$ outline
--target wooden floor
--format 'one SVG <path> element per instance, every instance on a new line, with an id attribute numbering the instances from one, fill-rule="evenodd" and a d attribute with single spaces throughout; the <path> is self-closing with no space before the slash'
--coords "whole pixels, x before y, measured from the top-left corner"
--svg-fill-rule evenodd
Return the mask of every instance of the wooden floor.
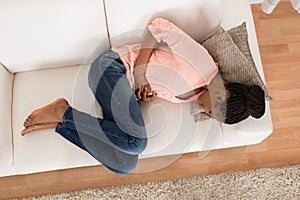
<path id="1" fill-rule="evenodd" d="M 134 173 L 126 176 L 116 175 L 101 167 L 89 167 L 34 174 L 0 178 L 0 199 L 4 199 L 52 193 L 56 193 L 81 189 L 135 183 L 142 183 L 150 181 L 171 179 L 199 175 L 214 174 L 226 171 L 241 171 L 269 167 L 276 167 L 300 164 L 300 48 L 300 15 L 290 6 L 289 2 L 281 2 L 270 16 L 261 12 L 259 4 L 252 6 L 265 75 L 268 88 L 273 99 L 271 103 L 271 109 L 274 128 L 273 134 L 263 142 L 257 145 L 213 151 L 205 159 L 199 160 L 198 153 L 192 153 L 184 155 L 178 160 L 171 165 L 163 169 L 149 173 Z M 161 162 L 166 159 L 171 158 L 156 158 L 141 161 L 139 167 L 145 166 L 155 162 Z"/>

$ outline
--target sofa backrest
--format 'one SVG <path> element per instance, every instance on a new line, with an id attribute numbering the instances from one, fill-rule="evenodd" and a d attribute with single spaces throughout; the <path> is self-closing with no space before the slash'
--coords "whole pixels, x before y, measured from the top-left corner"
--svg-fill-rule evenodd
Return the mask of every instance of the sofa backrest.
<path id="1" fill-rule="evenodd" d="M 196 40 L 200 41 L 220 25 L 222 6 L 222 0 L 162 0 L 131 0 L 127 1 L 113 0 L 104 0 L 105 4 L 109 32 L 112 46 L 116 46 L 136 42 L 142 40 L 143 32 L 148 22 L 156 17 L 162 17 L 170 20 L 173 22 Z"/>
<path id="2" fill-rule="evenodd" d="M 69 65 L 80 64 L 93 49 L 100 44 L 105 48 L 109 48 L 107 34 L 103 2 L 102 0 L 42 0 L 28 0 L 24 1 L 14 0 L 1 0 L 0 5 L 0 25 L 2 30 L 0 34 L 0 60 L 7 68 L 12 73 L 16 72 Z"/>
<path id="3" fill-rule="evenodd" d="M 12 73 L 24 71 L 80 64 L 92 53 L 99 52 L 109 48 L 108 33 L 108 29 L 112 40 L 124 32 L 145 28 L 146 23 L 152 18 L 159 16 L 167 18 L 173 21 L 181 28 L 197 40 L 200 40 L 208 34 L 219 25 L 220 21 L 221 0 L 184 0 L 167 0 L 163 1 L 157 0 L 130 0 L 130 3 L 119 0 L 62 0 L 58 1 L 48 0 L 39 1 L 35 0 L 20 1 L 14 0 L 2 0 L 0 4 L 0 21 L 1 29 L 7 30 L 0 33 L 0 60 L 6 67 Z M 123 39 L 122 37 L 121 42 L 129 43 L 133 41 Z M 107 14 L 109 23 L 107 28 L 105 15 Z M 137 38 L 133 38 L 135 43 Z"/>

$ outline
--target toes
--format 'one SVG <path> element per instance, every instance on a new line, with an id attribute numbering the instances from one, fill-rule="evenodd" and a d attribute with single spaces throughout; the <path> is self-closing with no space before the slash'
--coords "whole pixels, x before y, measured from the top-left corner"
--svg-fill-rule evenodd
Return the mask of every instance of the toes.
<path id="1" fill-rule="evenodd" d="M 34 119 L 32 119 L 28 117 L 25 121 L 25 123 L 29 123 Z"/>
<path id="2" fill-rule="evenodd" d="M 32 131 L 30 127 L 26 128 L 21 131 L 21 135 L 23 136 L 28 133 Z"/>
<path id="3" fill-rule="evenodd" d="M 28 119 L 28 118 L 24 121 L 23 126 L 28 126 L 30 123 Z"/>
<path id="4" fill-rule="evenodd" d="M 46 129 L 55 128 L 57 125 L 57 123 L 48 123 L 44 124 L 38 124 L 26 127 L 26 128 L 21 131 L 21 135 L 23 136 L 28 133 L 33 131 L 38 130 Z"/>
<path id="5" fill-rule="evenodd" d="M 39 127 L 35 125 L 32 126 L 28 125 L 26 125 L 24 129 L 21 131 L 21 135 L 24 136 L 24 135 L 37 129 Z"/>
<path id="6" fill-rule="evenodd" d="M 34 117 L 31 113 L 31 115 L 29 115 L 26 119 L 23 124 L 24 127 L 29 126 L 34 122 Z"/>
<path id="7" fill-rule="evenodd" d="M 24 136 L 26 134 L 35 130 L 37 130 L 38 126 L 34 125 L 32 126 L 28 126 L 24 129 L 21 131 L 21 135 Z"/>
<path id="8" fill-rule="evenodd" d="M 25 127 L 31 125 L 32 120 L 27 120 L 27 118 L 23 124 Z"/>

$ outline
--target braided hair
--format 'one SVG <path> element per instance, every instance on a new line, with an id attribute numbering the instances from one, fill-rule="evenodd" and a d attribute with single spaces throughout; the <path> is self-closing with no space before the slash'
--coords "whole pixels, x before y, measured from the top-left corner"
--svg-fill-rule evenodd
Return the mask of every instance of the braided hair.
<path id="1" fill-rule="evenodd" d="M 226 105 L 226 111 L 225 124 L 232 124 L 237 123 L 251 116 L 255 118 L 259 118 L 263 116 L 265 112 L 265 95 L 263 90 L 257 85 L 249 86 L 237 83 L 226 83 L 225 86 L 229 93 L 229 97 L 227 98 Z"/>

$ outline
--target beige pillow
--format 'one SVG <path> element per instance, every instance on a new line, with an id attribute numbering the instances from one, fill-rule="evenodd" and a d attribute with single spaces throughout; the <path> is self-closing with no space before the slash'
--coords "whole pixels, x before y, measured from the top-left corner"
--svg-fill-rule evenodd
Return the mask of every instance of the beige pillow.
<path id="1" fill-rule="evenodd" d="M 243 22 L 241 25 L 234 27 L 231 29 L 227 31 L 231 37 L 233 41 L 235 44 L 245 56 L 245 57 L 255 65 L 251 53 L 249 46 L 248 39 L 248 35 L 246 27 L 246 22 Z"/>
<path id="2" fill-rule="evenodd" d="M 266 98 L 267 100 L 271 99 L 271 98 L 258 72 L 254 62 L 249 48 L 248 39 L 248 35 L 246 27 L 246 23 L 243 24 L 226 31 L 221 27 L 211 36 L 201 44 L 207 49 L 210 54 L 219 65 L 220 72 L 225 81 L 231 82 L 235 82 L 248 85 L 257 85 L 261 87 L 265 92 Z"/>

